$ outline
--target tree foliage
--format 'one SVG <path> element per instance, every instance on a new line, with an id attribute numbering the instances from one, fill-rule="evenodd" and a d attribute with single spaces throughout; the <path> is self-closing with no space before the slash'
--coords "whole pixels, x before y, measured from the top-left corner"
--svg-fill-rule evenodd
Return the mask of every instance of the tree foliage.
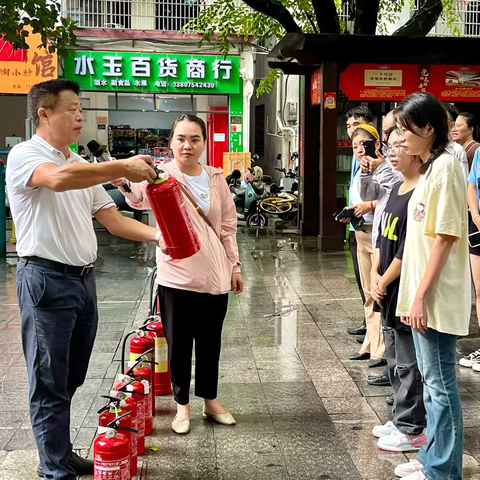
<path id="1" fill-rule="evenodd" d="M 61 6 L 59 2 L 46 0 L 1 0 L 0 15 L 0 34 L 3 34 L 3 38 L 13 44 L 14 48 L 23 49 L 29 49 L 26 40 L 29 34 L 25 27 L 30 26 L 33 33 L 37 33 L 41 34 L 41 45 L 49 50 L 50 53 L 57 51 L 60 56 L 65 57 L 74 49 L 76 38 L 74 31 L 76 24 L 69 18 L 60 18 L 60 12 Z"/>
<path id="2" fill-rule="evenodd" d="M 186 28 L 202 34 L 202 41 L 212 42 L 214 48 L 226 56 L 232 47 L 234 38 L 239 37 L 248 42 L 249 36 L 253 36 L 257 45 L 269 49 L 286 33 L 297 32 L 309 33 L 352 34 L 387 34 L 387 27 L 398 21 L 400 14 L 406 5 L 413 6 L 412 0 L 242 0 L 211 0 L 201 12 L 199 18 L 189 24 Z M 407 35 L 424 36 L 428 34 L 443 11 L 448 26 L 455 32 L 454 24 L 457 20 L 453 0 L 419 0 L 419 5 L 408 22 L 397 30 L 393 35 Z M 270 93 L 273 82 L 278 76 L 278 72 L 271 72 L 260 83 L 257 94 Z"/>

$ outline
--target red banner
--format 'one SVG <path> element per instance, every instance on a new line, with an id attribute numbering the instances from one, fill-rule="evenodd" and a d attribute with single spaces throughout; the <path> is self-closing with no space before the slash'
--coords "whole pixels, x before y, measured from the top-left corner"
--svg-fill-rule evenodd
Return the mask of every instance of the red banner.
<path id="1" fill-rule="evenodd" d="M 433 94 L 442 101 L 453 102 L 476 102 L 480 101 L 480 66 L 444 65 L 431 65 L 429 68 L 430 80 L 427 91 Z"/>
<path id="2" fill-rule="evenodd" d="M 321 70 L 319 69 L 312 73 L 311 80 L 311 103 L 312 105 L 316 105 L 320 104 L 322 100 L 321 95 Z"/>
<path id="3" fill-rule="evenodd" d="M 409 64 L 351 64 L 340 76 L 340 90 L 351 100 L 374 101 L 401 101 L 407 96 L 419 90 L 419 74 L 417 65 Z"/>

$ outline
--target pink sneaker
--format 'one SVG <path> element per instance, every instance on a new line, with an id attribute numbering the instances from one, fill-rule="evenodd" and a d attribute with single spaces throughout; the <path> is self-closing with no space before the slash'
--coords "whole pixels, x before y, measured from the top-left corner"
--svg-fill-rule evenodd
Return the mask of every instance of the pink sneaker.
<path id="1" fill-rule="evenodd" d="M 403 478 L 407 480 L 428 480 L 426 476 L 421 472 L 423 471 L 418 471 L 414 473 Z"/>
<path id="2" fill-rule="evenodd" d="M 403 478 L 410 476 L 419 472 L 421 473 L 423 466 L 418 460 L 414 459 L 409 461 L 411 462 L 398 465 L 395 469 L 395 473 L 398 477 Z M 419 478 L 425 478 L 422 472 L 422 477 Z"/>
<path id="3" fill-rule="evenodd" d="M 418 451 L 423 446 L 427 445 L 427 437 L 424 433 L 417 435 L 406 435 L 397 430 L 395 430 L 389 435 L 379 438 L 378 443 L 378 447 L 382 450 L 393 452 L 403 452 Z"/>

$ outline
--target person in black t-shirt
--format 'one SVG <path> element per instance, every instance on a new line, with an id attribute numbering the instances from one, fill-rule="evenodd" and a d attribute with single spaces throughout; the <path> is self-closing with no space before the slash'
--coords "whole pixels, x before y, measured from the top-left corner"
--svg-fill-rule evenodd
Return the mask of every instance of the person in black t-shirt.
<path id="1" fill-rule="evenodd" d="M 392 167 L 403 174 L 405 180 L 396 184 L 392 190 L 380 223 L 372 276 L 372 295 L 382 316 L 382 324 L 390 379 L 395 391 L 394 420 L 384 425 L 374 427 L 372 434 L 378 438 L 379 449 L 395 452 L 417 451 L 422 445 L 426 445 L 427 439 L 424 430 L 426 426 L 426 415 L 423 399 L 423 388 L 421 376 L 418 369 L 411 327 L 404 325 L 396 315 L 398 294 L 403 252 L 407 229 L 408 204 L 420 175 L 421 161 L 416 157 L 409 156 L 401 146 L 401 136 L 394 126 L 388 137 L 388 148 Z"/>

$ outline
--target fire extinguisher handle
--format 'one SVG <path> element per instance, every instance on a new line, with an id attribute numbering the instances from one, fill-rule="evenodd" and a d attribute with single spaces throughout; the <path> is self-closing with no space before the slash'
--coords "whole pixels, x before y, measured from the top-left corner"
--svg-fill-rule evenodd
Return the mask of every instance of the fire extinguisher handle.
<path id="1" fill-rule="evenodd" d="M 139 392 L 133 392 L 128 390 L 127 387 L 135 382 L 136 380 L 137 379 L 133 378 L 124 385 L 117 390 L 119 391 L 129 393 L 134 393 L 137 395 L 143 396 L 147 396 L 147 394 Z"/>
<path id="2" fill-rule="evenodd" d="M 97 414 L 101 414 L 108 410 L 113 406 L 114 408 L 118 408 L 121 402 L 121 399 L 104 395 L 102 395 L 101 398 L 105 398 L 109 400 L 109 402 L 97 412 Z"/>
<path id="3" fill-rule="evenodd" d="M 131 411 L 130 411 L 116 418 L 108 424 L 107 423 L 107 427 L 117 429 L 127 429 L 127 427 L 121 427 L 119 426 L 119 422 L 125 417 L 131 414 L 133 412 Z"/>

